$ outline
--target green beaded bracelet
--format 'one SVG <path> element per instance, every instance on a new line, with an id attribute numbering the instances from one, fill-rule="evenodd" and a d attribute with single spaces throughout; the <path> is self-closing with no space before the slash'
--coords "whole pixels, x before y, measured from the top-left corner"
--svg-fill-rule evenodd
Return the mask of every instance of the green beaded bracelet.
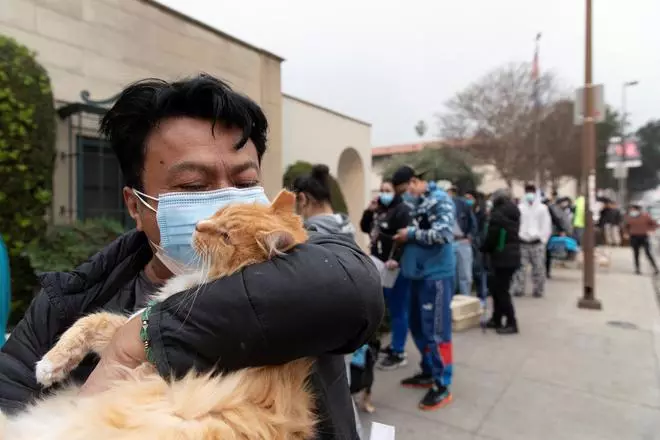
<path id="1" fill-rule="evenodd" d="M 155 364 L 155 359 L 153 355 L 153 351 L 149 340 L 148 331 L 148 325 L 152 307 L 155 303 L 154 301 L 150 301 L 147 306 L 143 311 L 141 315 L 141 324 L 140 337 L 143 344 L 147 361 L 152 364 Z"/>

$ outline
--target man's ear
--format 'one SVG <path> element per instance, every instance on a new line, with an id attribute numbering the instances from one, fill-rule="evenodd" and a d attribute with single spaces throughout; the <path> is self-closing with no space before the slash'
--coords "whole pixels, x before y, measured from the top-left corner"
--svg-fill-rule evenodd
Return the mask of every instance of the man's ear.
<path id="1" fill-rule="evenodd" d="M 280 255 L 289 250 L 295 245 L 295 238 L 291 232 L 278 230 L 266 233 L 263 233 L 260 237 L 261 242 L 268 252 L 270 258 L 276 255 Z"/>
<path id="2" fill-rule="evenodd" d="M 274 211 L 285 212 L 295 212 L 296 195 L 289 191 L 285 190 L 281 190 L 270 205 Z"/>
<path id="3" fill-rule="evenodd" d="M 143 231 L 143 227 L 142 220 L 140 215 L 141 203 L 138 198 L 130 187 L 125 186 L 122 190 L 124 201 L 128 210 L 129 214 L 136 224 L 136 229 L 139 231 Z"/>

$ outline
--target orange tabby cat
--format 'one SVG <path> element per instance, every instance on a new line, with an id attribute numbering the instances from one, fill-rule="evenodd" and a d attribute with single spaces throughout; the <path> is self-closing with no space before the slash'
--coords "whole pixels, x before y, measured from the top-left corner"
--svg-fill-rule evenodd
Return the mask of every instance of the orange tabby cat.
<path id="1" fill-rule="evenodd" d="M 198 439 L 290 440 L 308 439 L 313 435 L 314 421 L 311 395 L 306 384 L 313 361 L 302 359 L 284 365 L 245 369 L 229 374 L 212 376 L 190 373 L 182 379 L 169 383 L 160 377 L 153 366 L 147 363 L 132 371 L 106 391 L 90 397 L 77 397 L 78 387 L 69 387 L 37 402 L 24 412 L 2 421 L 0 439 L 15 440 L 93 440 Z M 294 212 L 295 195 L 282 190 L 271 205 L 233 205 L 222 209 L 209 219 L 198 223 L 193 239 L 193 245 L 207 265 L 206 271 L 174 277 L 158 293 L 154 299 L 161 301 L 174 294 L 204 283 L 233 273 L 248 265 L 264 261 L 290 249 L 308 239 L 301 220 Z M 112 336 L 129 318 L 109 313 L 98 313 L 79 319 L 37 365 L 37 380 L 46 385 L 63 380 L 89 351 L 101 352 Z"/>

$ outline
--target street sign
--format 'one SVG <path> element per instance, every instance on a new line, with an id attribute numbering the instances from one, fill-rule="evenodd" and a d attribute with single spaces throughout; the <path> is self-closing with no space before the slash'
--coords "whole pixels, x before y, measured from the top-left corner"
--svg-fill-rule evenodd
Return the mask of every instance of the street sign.
<path id="1" fill-rule="evenodd" d="M 592 86 L 593 93 L 594 115 L 594 123 L 604 122 L 606 110 L 604 96 L 604 86 L 601 84 Z M 582 125 L 584 118 L 585 109 L 584 100 L 584 87 L 576 89 L 574 111 L 574 125 Z"/>
<path id="2" fill-rule="evenodd" d="M 634 137 L 628 138 L 623 143 L 621 137 L 617 136 L 610 138 L 608 143 L 606 167 L 609 169 L 616 169 L 621 166 L 628 168 L 634 168 L 642 166 L 642 160 L 637 141 Z"/>

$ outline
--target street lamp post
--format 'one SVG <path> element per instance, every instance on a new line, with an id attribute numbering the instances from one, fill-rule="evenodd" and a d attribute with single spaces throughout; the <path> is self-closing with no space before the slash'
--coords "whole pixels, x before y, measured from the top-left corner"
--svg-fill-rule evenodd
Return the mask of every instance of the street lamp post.
<path id="1" fill-rule="evenodd" d="M 626 105 L 626 89 L 629 87 L 635 86 L 639 83 L 636 79 L 632 81 L 624 82 L 622 86 L 622 112 L 620 120 L 620 125 L 621 143 L 622 151 L 620 156 L 618 181 L 619 203 L 621 209 L 625 208 L 627 196 L 627 169 L 625 169 L 626 155 L 626 120 L 627 116 Z"/>
<path id="2" fill-rule="evenodd" d="M 592 209 L 594 208 L 596 179 L 595 168 L 595 134 L 593 88 L 592 79 L 592 0 L 586 0 L 585 62 L 585 84 L 584 91 L 585 113 L 582 132 L 583 149 L 582 178 L 586 190 L 585 199 L 585 231 L 583 237 L 583 294 L 578 303 L 579 308 L 598 310 L 602 308 L 601 302 L 595 297 L 595 278 L 594 255 L 595 235 Z"/>

